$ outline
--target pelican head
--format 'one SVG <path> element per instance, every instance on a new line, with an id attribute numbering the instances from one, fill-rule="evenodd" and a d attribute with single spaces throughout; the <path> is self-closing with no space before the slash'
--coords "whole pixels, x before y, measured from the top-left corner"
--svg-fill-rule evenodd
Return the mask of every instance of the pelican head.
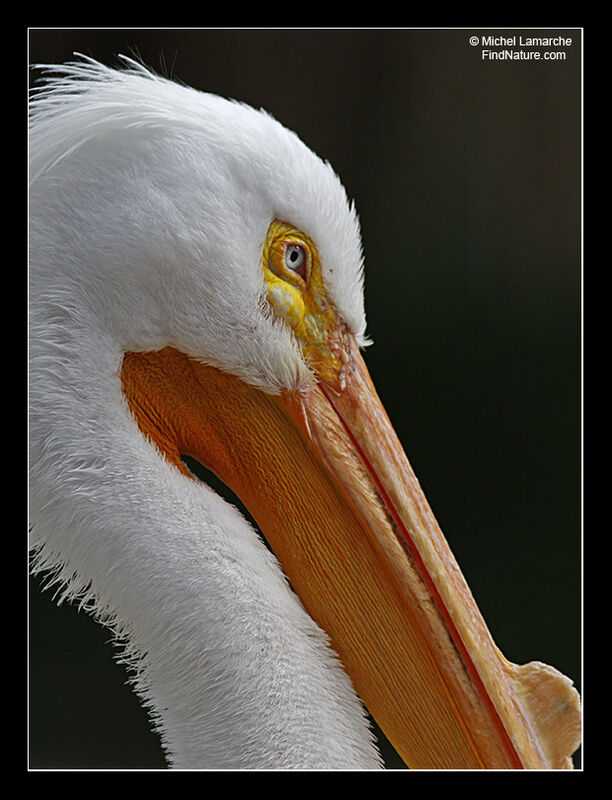
<path id="1" fill-rule="evenodd" d="M 381 762 L 364 716 L 363 701 L 409 766 L 428 768 L 566 768 L 579 739 L 578 695 L 567 678 L 537 661 L 520 667 L 503 659 L 490 635 L 379 401 L 360 353 L 367 341 L 363 294 L 363 261 L 358 217 L 333 169 L 267 113 L 162 79 L 130 60 L 118 71 L 85 59 L 57 69 L 32 101 L 30 149 L 31 333 L 31 495 L 34 562 L 115 632 L 172 766 L 183 768 L 377 768 Z M 270 544 L 274 557 L 237 510 L 196 480 L 184 461 L 191 455 L 229 485 L 246 505 Z"/>

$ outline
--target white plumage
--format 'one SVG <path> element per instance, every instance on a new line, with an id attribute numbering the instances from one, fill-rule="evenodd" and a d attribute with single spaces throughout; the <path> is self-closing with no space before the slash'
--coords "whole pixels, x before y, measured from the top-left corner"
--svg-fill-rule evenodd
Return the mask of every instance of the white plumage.
<path id="1" fill-rule="evenodd" d="M 31 494 L 32 543 L 36 570 L 50 570 L 68 598 L 78 598 L 125 643 L 125 656 L 137 674 L 135 685 L 159 729 L 170 763 L 179 768 L 374 768 L 381 765 L 361 705 L 321 630 L 314 624 L 288 586 L 277 563 L 235 509 L 164 461 L 139 431 L 121 392 L 120 369 L 123 352 L 154 350 L 170 345 L 270 392 L 308 383 L 312 375 L 289 330 L 273 318 L 262 301 L 261 248 L 271 219 L 289 219 L 317 242 L 328 292 L 360 341 L 364 341 L 361 246 L 356 217 L 334 172 L 268 114 L 157 78 L 132 62 L 121 72 L 86 61 L 62 68 L 32 102 L 30 210 Z"/>
<path id="2" fill-rule="evenodd" d="M 120 72 L 88 60 L 61 68 L 32 102 L 30 203 L 31 511 L 34 570 L 49 572 L 66 597 L 79 600 L 116 633 L 134 673 L 136 690 L 150 711 L 171 765 L 181 768 L 378 768 L 381 764 L 360 700 L 317 620 L 328 632 L 359 692 L 408 765 L 424 768 L 569 768 L 580 737 L 580 700 L 569 679 L 541 662 L 512 665 L 496 647 L 374 390 L 357 348 L 366 344 L 360 235 L 357 218 L 335 173 L 295 136 L 263 112 L 157 78 L 132 61 Z M 294 595 L 278 563 L 237 510 L 191 478 L 179 458 L 198 454 L 250 498 L 304 604 Z"/>

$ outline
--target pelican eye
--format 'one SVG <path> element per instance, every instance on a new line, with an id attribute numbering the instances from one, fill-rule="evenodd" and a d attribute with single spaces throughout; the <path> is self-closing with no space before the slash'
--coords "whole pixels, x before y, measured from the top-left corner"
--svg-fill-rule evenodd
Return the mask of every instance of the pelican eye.
<path id="1" fill-rule="evenodd" d="M 294 244 L 289 244 L 285 247 L 284 258 L 285 266 L 290 270 L 298 274 L 304 279 L 306 278 L 306 270 L 307 258 L 305 248 L 300 245 Z"/>
<path id="2" fill-rule="evenodd" d="M 309 285 L 312 260 L 312 250 L 308 242 L 294 231 L 281 230 L 271 240 L 266 250 L 267 266 L 274 275 L 291 285 L 301 292 L 305 291 Z"/>

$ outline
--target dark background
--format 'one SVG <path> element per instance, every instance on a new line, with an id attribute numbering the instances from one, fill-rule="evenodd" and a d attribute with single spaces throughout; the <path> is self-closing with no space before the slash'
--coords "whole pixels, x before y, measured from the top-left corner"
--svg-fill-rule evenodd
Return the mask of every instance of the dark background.
<path id="1" fill-rule="evenodd" d="M 520 663 L 535 659 L 551 664 L 581 683 L 581 31 L 456 29 L 410 30 L 46 30 L 29 31 L 29 63 L 62 62 L 81 52 L 113 65 L 117 53 L 137 56 L 154 69 L 196 87 L 267 109 L 335 167 L 360 213 L 366 259 L 366 305 L 372 346 L 365 353 L 371 374 L 422 485 L 496 641 L 508 659 Z M 29 763 L 31 768 L 141 768 L 165 766 L 156 741 L 120 667 L 113 662 L 110 634 L 70 607 L 58 608 L 35 588 L 30 599 Z M 481 61 L 481 47 L 469 46 L 469 36 L 487 33 L 571 36 L 564 61 Z"/>

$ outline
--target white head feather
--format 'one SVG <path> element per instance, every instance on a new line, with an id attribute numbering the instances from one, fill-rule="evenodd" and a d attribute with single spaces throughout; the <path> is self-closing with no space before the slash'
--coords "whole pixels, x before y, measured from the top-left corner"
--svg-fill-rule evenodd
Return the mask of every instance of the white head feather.
<path id="1" fill-rule="evenodd" d="M 262 248 L 270 222 L 277 217 L 303 230 L 317 245 L 328 294 L 362 346 L 366 343 L 362 280 L 362 250 L 357 216 L 332 168 L 316 156 L 297 137 L 264 112 L 159 78 L 131 61 L 127 70 L 115 71 L 92 61 L 67 66 L 33 99 L 30 145 L 34 256 L 39 252 L 38 241 L 64 255 L 42 277 L 45 289 L 76 281 L 95 294 L 98 312 L 126 349 L 145 350 L 171 344 L 192 356 L 222 368 L 270 392 L 308 382 L 310 374 L 288 328 L 276 324 L 263 302 Z M 48 260 L 32 272 L 35 281 Z"/>

